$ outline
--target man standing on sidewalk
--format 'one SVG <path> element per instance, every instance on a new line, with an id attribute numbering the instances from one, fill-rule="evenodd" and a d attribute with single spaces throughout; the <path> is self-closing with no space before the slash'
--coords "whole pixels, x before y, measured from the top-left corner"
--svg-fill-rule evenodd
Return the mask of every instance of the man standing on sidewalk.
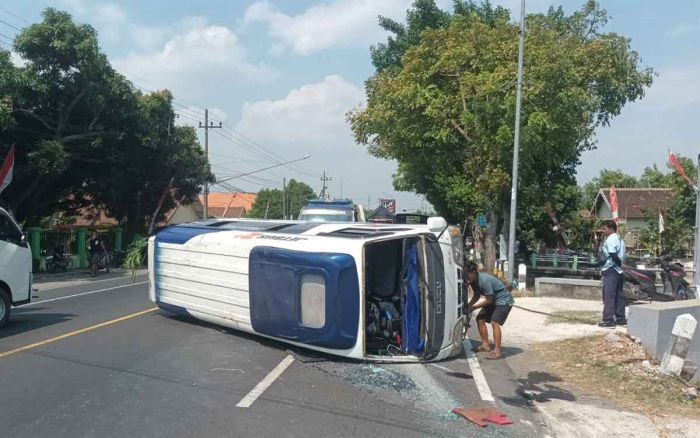
<path id="1" fill-rule="evenodd" d="M 603 320 L 597 324 L 601 327 L 613 328 L 617 325 L 627 325 L 625 313 L 626 300 L 623 294 L 623 284 L 622 267 L 625 257 L 625 250 L 624 243 L 617 233 L 617 224 L 611 220 L 607 220 L 602 222 L 602 232 L 606 237 L 599 251 L 599 256 L 602 263 L 601 271 L 602 277 L 602 291 L 604 307 L 603 312 Z"/>

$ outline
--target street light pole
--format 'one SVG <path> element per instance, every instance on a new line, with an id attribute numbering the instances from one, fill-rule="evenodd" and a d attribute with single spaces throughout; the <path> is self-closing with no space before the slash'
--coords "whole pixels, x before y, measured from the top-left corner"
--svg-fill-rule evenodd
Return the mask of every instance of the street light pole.
<path id="1" fill-rule="evenodd" d="M 700 270 L 698 266 L 700 262 L 700 238 L 699 234 L 700 226 L 700 154 L 698 154 L 698 178 L 696 181 L 696 185 L 694 189 L 696 196 L 696 208 L 694 234 L 694 271 L 694 278 L 695 294 L 696 298 L 700 298 Z"/>
<path id="2" fill-rule="evenodd" d="M 512 283 L 514 277 L 515 265 L 515 243 L 516 221 L 517 199 L 518 177 L 519 150 L 520 144 L 520 120 L 521 108 L 522 86 L 522 73 L 524 46 L 525 30 L 525 0 L 521 1 L 521 13 L 519 43 L 517 75 L 516 94 L 516 106 L 514 136 L 513 166 L 512 171 L 511 204 L 510 209 L 509 232 L 508 255 L 508 282 Z"/>

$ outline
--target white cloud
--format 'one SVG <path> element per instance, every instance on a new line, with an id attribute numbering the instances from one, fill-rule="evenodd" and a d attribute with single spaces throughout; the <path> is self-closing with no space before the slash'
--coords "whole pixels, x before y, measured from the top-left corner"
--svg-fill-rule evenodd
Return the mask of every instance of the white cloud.
<path id="1" fill-rule="evenodd" d="M 124 57 L 113 60 L 113 64 L 128 77 L 138 82 L 142 81 L 179 92 L 185 89 L 201 90 L 202 86 L 209 87 L 216 84 L 235 85 L 265 82 L 275 76 L 274 70 L 264 65 L 251 62 L 236 36 L 229 28 L 207 24 L 203 20 L 191 21 L 193 26 L 170 38 L 160 49 L 144 53 L 132 53 Z"/>
<path id="2" fill-rule="evenodd" d="M 690 23 L 681 23 L 669 30 L 668 30 L 667 34 L 673 36 L 682 36 L 686 35 L 700 31 L 700 18 L 694 22 Z"/>
<path id="3" fill-rule="evenodd" d="M 13 50 L 10 50 L 10 60 L 15 67 L 24 67 L 27 63 L 26 59 L 22 58 L 20 54 L 19 54 Z"/>
<path id="4" fill-rule="evenodd" d="M 333 179 L 330 185 L 331 195 L 350 197 L 365 205 L 369 195 L 374 208 L 379 197 L 395 196 L 401 209 L 412 209 L 421 205 L 421 199 L 412 194 L 402 192 L 392 193 L 392 175 L 396 170 L 396 162 L 378 159 L 369 155 L 365 147 L 355 144 L 350 128 L 345 119 L 346 112 L 363 104 L 365 98 L 362 86 L 351 83 L 337 75 L 331 75 L 318 82 L 301 86 L 292 90 L 285 96 L 276 100 L 265 100 L 244 104 L 236 130 L 275 153 L 287 159 L 294 159 L 310 153 L 311 158 L 297 164 L 306 170 L 304 174 L 295 173 L 294 167 L 277 169 L 273 172 L 260 174 L 265 177 L 275 176 L 300 179 L 311 185 L 318 192 L 320 188 L 320 179 L 309 176 L 308 171 L 320 176 L 325 170 Z M 218 147 L 214 151 L 225 150 Z"/>
<path id="5" fill-rule="evenodd" d="M 695 64 L 677 65 L 659 69 L 658 76 L 648 91 L 646 96 L 640 104 L 641 109 L 653 111 L 670 111 L 696 104 L 700 104 L 700 62 Z"/>
<path id="6" fill-rule="evenodd" d="M 269 31 L 275 42 L 275 48 L 288 47 L 298 54 L 306 55 L 338 45 L 349 46 L 365 46 L 378 40 L 384 33 L 377 24 L 377 17 L 382 14 L 402 19 L 405 15 L 405 11 L 411 4 L 411 0 L 336 0 L 315 5 L 297 15 L 291 16 L 280 11 L 267 1 L 263 0 L 250 5 L 245 11 L 244 23 L 258 22 L 267 24 Z"/>
<path id="7" fill-rule="evenodd" d="M 81 0 L 63 0 L 61 1 L 69 11 L 76 15 L 79 19 L 88 21 L 95 26 L 101 36 L 110 41 L 114 42 L 119 41 L 125 24 L 128 20 L 128 15 L 123 7 L 116 3 L 108 2 L 104 3 Z"/>
<path id="8" fill-rule="evenodd" d="M 291 91 L 285 98 L 278 100 L 266 100 L 244 104 L 240 121 L 237 125 L 237 129 L 265 142 L 277 142 L 281 139 L 290 144 L 302 144 L 317 148 L 330 148 L 339 140 L 346 144 L 351 141 L 349 128 L 345 120 L 345 113 L 350 109 L 356 107 L 364 101 L 364 92 L 362 88 L 346 81 L 340 75 L 327 76 L 322 82 L 302 86 Z"/>
<path id="9" fill-rule="evenodd" d="M 141 49 L 148 50 L 153 50 L 163 43 L 163 42 L 167 37 L 168 29 L 160 27 L 142 25 L 138 24 L 131 24 L 129 27 L 129 35 L 133 42 L 138 45 Z"/>

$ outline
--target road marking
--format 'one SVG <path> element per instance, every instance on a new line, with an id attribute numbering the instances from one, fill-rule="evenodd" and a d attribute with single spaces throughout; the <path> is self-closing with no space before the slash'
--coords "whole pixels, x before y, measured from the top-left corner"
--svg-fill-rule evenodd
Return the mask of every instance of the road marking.
<path id="1" fill-rule="evenodd" d="M 240 408 L 249 408 L 271 385 L 286 369 L 295 359 L 290 355 L 287 355 L 272 371 L 249 392 L 236 406 Z"/>
<path id="2" fill-rule="evenodd" d="M 122 288 L 146 284 L 149 282 L 144 280 L 143 282 L 131 283 L 125 285 L 121 285 L 108 288 L 91 291 L 86 292 L 72 295 L 64 296 L 50 299 L 35 301 L 22 306 L 23 307 L 27 307 L 54 301 L 63 300 L 92 294 L 99 293 Z"/>
<path id="3" fill-rule="evenodd" d="M 154 307 L 114 319 L 101 323 L 51 338 L 3 352 L 0 352 L 0 359 L 20 352 L 25 351 L 53 343 L 57 341 L 95 330 L 107 326 L 111 325 L 153 312 L 159 308 Z"/>
<path id="4" fill-rule="evenodd" d="M 87 277 L 77 278 L 73 280 L 61 281 L 58 279 L 50 279 L 54 281 L 46 281 L 34 282 L 33 285 L 38 291 L 54 290 L 55 289 L 70 287 L 85 285 L 99 283 L 112 281 L 126 279 L 130 277 L 134 277 L 132 274 L 97 280 Z M 138 271 L 135 276 L 141 276 L 147 273 L 149 271 Z M 43 288 L 42 285 L 52 285 L 51 287 Z M 42 277 L 38 280 L 44 280 L 50 277 Z"/>
<path id="5" fill-rule="evenodd" d="M 454 373 L 454 371 L 453 370 L 443 366 L 433 363 L 429 363 L 428 365 L 442 370 L 446 372 L 449 372 Z"/>
<path id="6" fill-rule="evenodd" d="M 495 401 L 488 384 L 477 357 L 473 350 L 469 341 L 465 339 L 463 345 L 467 355 L 467 361 L 472 373 L 473 378 L 480 396 L 482 400 L 486 401 L 495 402 Z"/>

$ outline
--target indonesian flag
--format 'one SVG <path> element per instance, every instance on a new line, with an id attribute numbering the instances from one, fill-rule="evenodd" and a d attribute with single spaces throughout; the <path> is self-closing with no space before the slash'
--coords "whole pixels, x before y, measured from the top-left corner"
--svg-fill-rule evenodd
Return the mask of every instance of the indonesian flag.
<path id="1" fill-rule="evenodd" d="M 14 146 L 12 146 L 0 169 L 0 193 L 11 183 L 13 175 L 14 159 L 15 151 Z"/>
<path id="2" fill-rule="evenodd" d="M 610 190 L 610 202 L 612 215 L 612 219 L 616 222 L 615 223 L 619 225 L 619 224 L 618 201 L 615 186 L 613 185 Z"/>
<path id="3" fill-rule="evenodd" d="M 687 174 L 685 170 L 680 162 L 674 154 L 669 150 L 668 162 L 678 173 L 680 175 L 686 180 L 691 187 L 695 188 L 695 184 Z"/>

